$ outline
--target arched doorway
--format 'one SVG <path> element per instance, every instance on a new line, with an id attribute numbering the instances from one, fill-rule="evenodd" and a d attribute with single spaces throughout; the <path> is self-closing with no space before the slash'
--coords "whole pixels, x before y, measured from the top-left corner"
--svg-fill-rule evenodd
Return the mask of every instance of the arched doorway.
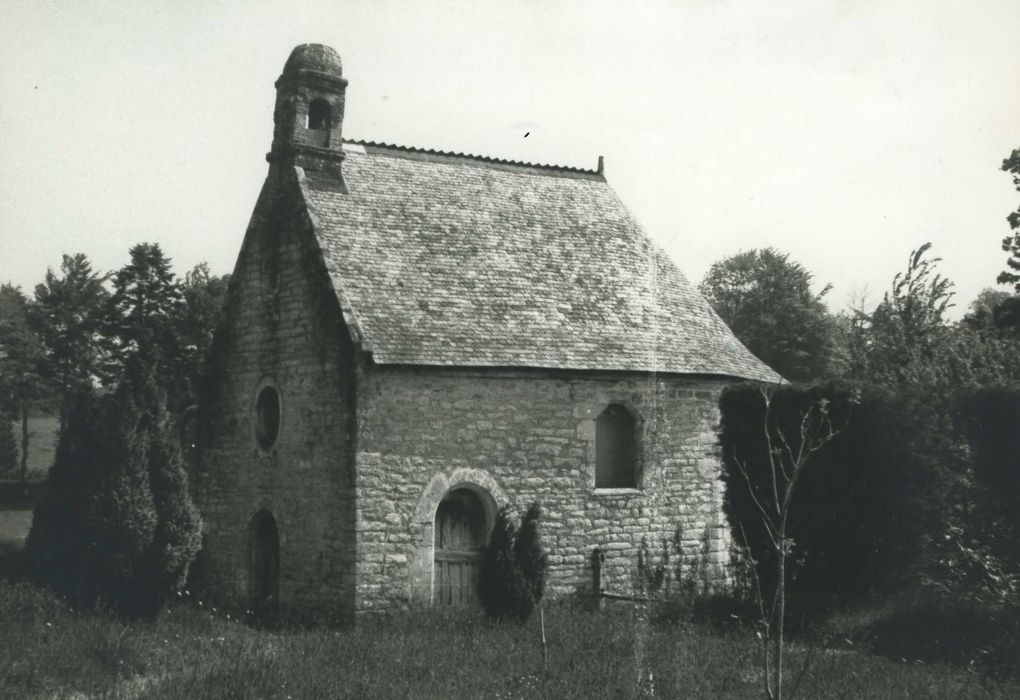
<path id="1" fill-rule="evenodd" d="M 487 537 L 487 522 L 485 506 L 477 494 L 468 488 L 458 488 L 447 493 L 438 506 L 435 517 L 434 593 L 433 599 L 437 604 L 452 605 L 469 604 L 475 602 L 479 565 Z"/>
<path id="2" fill-rule="evenodd" d="M 250 560 L 251 572 L 250 583 L 253 614 L 263 619 L 273 619 L 278 611 L 279 599 L 279 534 L 275 519 L 269 511 L 261 511 L 254 516 L 251 525 L 251 556 Z"/>

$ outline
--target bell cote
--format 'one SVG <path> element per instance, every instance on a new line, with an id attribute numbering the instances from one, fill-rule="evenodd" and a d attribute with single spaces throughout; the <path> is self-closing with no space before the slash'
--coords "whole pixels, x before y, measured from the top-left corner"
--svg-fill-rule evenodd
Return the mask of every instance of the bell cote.
<path id="1" fill-rule="evenodd" d="M 267 155 L 267 161 L 300 166 L 308 170 L 325 171 L 340 176 L 343 157 L 342 142 L 342 129 L 347 81 L 342 76 L 341 58 L 332 48 L 319 44 L 305 44 L 296 47 L 291 53 L 275 86 L 277 91 L 274 115 L 274 135 L 271 152 Z"/>

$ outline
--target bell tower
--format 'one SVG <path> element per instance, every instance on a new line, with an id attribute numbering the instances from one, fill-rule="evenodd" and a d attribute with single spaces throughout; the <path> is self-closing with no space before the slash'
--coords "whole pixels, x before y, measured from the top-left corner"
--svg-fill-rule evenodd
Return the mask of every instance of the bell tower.
<path id="1" fill-rule="evenodd" d="M 307 170 L 329 172 L 340 178 L 343 157 L 342 142 L 342 128 L 347 80 L 342 77 L 341 57 L 330 47 L 319 44 L 303 44 L 293 49 L 275 86 L 277 93 L 274 115 L 274 136 L 271 150 L 267 155 L 268 162 L 302 166 Z"/>

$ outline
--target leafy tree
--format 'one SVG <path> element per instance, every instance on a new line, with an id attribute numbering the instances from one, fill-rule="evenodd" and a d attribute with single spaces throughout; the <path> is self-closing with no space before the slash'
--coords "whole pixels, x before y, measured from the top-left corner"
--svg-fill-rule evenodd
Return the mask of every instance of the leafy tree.
<path id="1" fill-rule="evenodd" d="M 1007 220 L 1014 233 L 1002 239 L 1002 250 L 1010 255 L 1007 261 L 1008 269 L 1001 272 L 997 278 L 998 284 L 1014 284 L 1014 292 L 1020 295 L 1020 207 L 1007 216 Z M 1001 169 L 1011 174 L 1015 186 L 1020 191 L 1020 149 L 1015 149 L 1009 157 L 1003 161 Z"/>
<path id="2" fill-rule="evenodd" d="M 516 539 L 514 551 L 516 564 L 522 574 L 527 585 L 534 604 L 540 603 L 544 593 L 548 558 L 542 546 L 540 534 L 541 507 L 538 502 L 534 502 L 526 509 L 521 521 L 521 526 Z"/>
<path id="3" fill-rule="evenodd" d="M 1000 528 L 988 492 L 975 478 L 974 465 L 961 432 L 956 407 L 961 392 L 973 391 L 982 386 L 1020 381 L 1020 345 L 1015 335 L 1003 332 L 995 318 L 996 310 L 1016 297 L 996 302 L 994 295 L 982 294 L 963 323 L 950 324 L 945 316 L 952 305 L 953 285 L 936 270 L 939 259 L 926 257 L 931 245 L 927 243 L 911 253 L 906 271 L 895 276 L 892 288 L 861 327 L 866 359 L 861 377 L 896 392 L 903 407 L 904 424 L 897 427 L 898 435 L 919 472 L 912 480 L 911 494 L 926 538 L 921 544 L 915 569 L 923 589 L 947 600 L 988 600 L 1010 568 L 994 556 L 996 533 Z M 995 332 L 988 330 L 987 306 L 997 302 L 991 313 Z"/>
<path id="4" fill-rule="evenodd" d="M 698 288 L 716 311 L 748 349 L 786 378 L 798 381 L 812 381 L 833 373 L 836 353 L 835 325 L 822 300 L 829 286 L 816 295 L 811 289 L 812 275 L 799 264 L 789 259 L 789 255 L 770 248 L 742 252 L 713 264 Z"/>
<path id="5" fill-rule="evenodd" d="M 36 286 L 32 321 L 41 339 L 46 358 L 46 377 L 59 396 L 61 430 L 65 428 L 68 408 L 80 394 L 93 388 L 98 382 L 103 370 L 104 358 L 104 346 L 102 341 L 103 321 L 109 294 L 104 287 L 106 276 L 95 272 L 85 254 L 63 255 L 59 275 L 49 268 L 44 282 Z"/>
<path id="6" fill-rule="evenodd" d="M 895 274 L 891 290 L 885 293 L 882 301 L 857 329 L 863 335 L 866 360 L 861 370 L 865 378 L 879 384 L 904 389 L 931 385 L 932 373 L 938 370 L 938 350 L 950 335 L 946 317 L 947 310 L 952 307 L 953 283 L 936 270 L 941 258 L 926 258 L 932 243 L 926 243 L 910 253 L 906 272 Z"/>
<path id="7" fill-rule="evenodd" d="M 180 328 L 181 336 L 185 351 L 189 356 L 189 363 L 197 368 L 211 345 L 213 334 L 221 318 L 224 301 L 230 278 L 229 274 L 221 276 L 212 275 L 207 262 L 201 262 L 186 274 L 181 287 L 184 305 Z"/>
<path id="8" fill-rule="evenodd" d="M 505 506 L 497 512 L 492 534 L 483 554 L 480 566 L 478 591 L 480 601 L 487 616 L 497 620 L 508 619 L 523 621 L 530 616 L 535 603 L 529 583 L 516 561 L 516 550 L 517 530 L 512 521 L 508 510 Z"/>
<path id="9" fill-rule="evenodd" d="M 938 272 L 939 258 L 926 257 L 932 244 L 927 243 L 910 253 L 907 270 L 896 275 L 891 289 L 871 314 L 860 313 L 862 321 L 856 329 L 863 357 L 855 377 L 896 390 L 903 399 L 913 404 L 919 415 L 934 419 L 932 426 L 942 434 L 933 436 L 929 447 L 954 438 L 948 426 L 954 396 L 961 388 L 1020 379 L 1020 353 L 1015 336 L 1009 333 L 988 333 L 987 305 L 997 302 L 995 293 L 982 293 L 972 305 L 972 310 L 960 324 L 950 324 L 946 314 L 953 304 L 953 283 Z M 1008 297 L 992 309 L 992 324 L 998 324 L 994 317 L 1002 306 L 1015 297 Z"/>
<path id="10" fill-rule="evenodd" d="M 963 322 L 968 328 L 979 331 L 989 331 L 996 328 L 995 319 L 996 308 L 1012 296 L 1007 292 L 990 288 L 983 288 L 978 295 L 968 306 L 968 311 L 963 318 Z"/>
<path id="11" fill-rule="evenodd" d="M 994 308 L 993 313 L 993 323 L 1000 333 L 1009 334 L 1015 337 L 1020 335 L 1020 293 L 1005 299 Z"/>
<path id="12" fill-rule="evenodd" d="M 39 339 L 29 323 L 30 309 L 29 301 L 18 287 L 8 284 L 0 285 L 0 419 L 6 422 L 5 428 L 9 431 L 8 417 L 12 415 L 19 417 L 21 422 L 21 482 L 26 480 L 30 434 L 28 428 L 28 419 L 34 405 L 46 397 L 45 381 L 42 375 L 43 357 Z"/>
<path id="13" fill-rule="evenodd" d="M 178 417 L 184 445 L 192 449 L 197 441 L 197 405 L 206 359 L 211 347 L 214 332 L 222 316 L 222 312 L 230 275 L 217 276 L 210 274 L 208 263 L 202 262 L 186 273 L 182 286 L 183 304 L 178 333 L 181 341 L 184 370 L 187 376 L 188 392 L 187 399 L 182 402 L 182 412 Z"/>
<path id="14" fill-rule="evenodd" d="M 1002 337 L 1020 338 L 1020 295 L 1012 295 L 1007 292 L 985 287 L 970 304 L 968 312 L 963 318 L 961 324 L 963 328 L 986 336 L 990 335 Z"/>

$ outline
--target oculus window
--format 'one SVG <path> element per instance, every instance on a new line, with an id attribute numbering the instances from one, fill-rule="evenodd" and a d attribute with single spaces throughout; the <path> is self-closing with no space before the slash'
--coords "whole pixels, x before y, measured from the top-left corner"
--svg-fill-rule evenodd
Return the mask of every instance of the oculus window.
<path id="1" fill-rule="evenodd" d="M 281 418 L 280 396 L 274 386 L 264 386 L 258 393 L 255 406 L 255 436 L 259 446 L 265 450 L 269 450 L 276 442 L 279 435 Z"/>

